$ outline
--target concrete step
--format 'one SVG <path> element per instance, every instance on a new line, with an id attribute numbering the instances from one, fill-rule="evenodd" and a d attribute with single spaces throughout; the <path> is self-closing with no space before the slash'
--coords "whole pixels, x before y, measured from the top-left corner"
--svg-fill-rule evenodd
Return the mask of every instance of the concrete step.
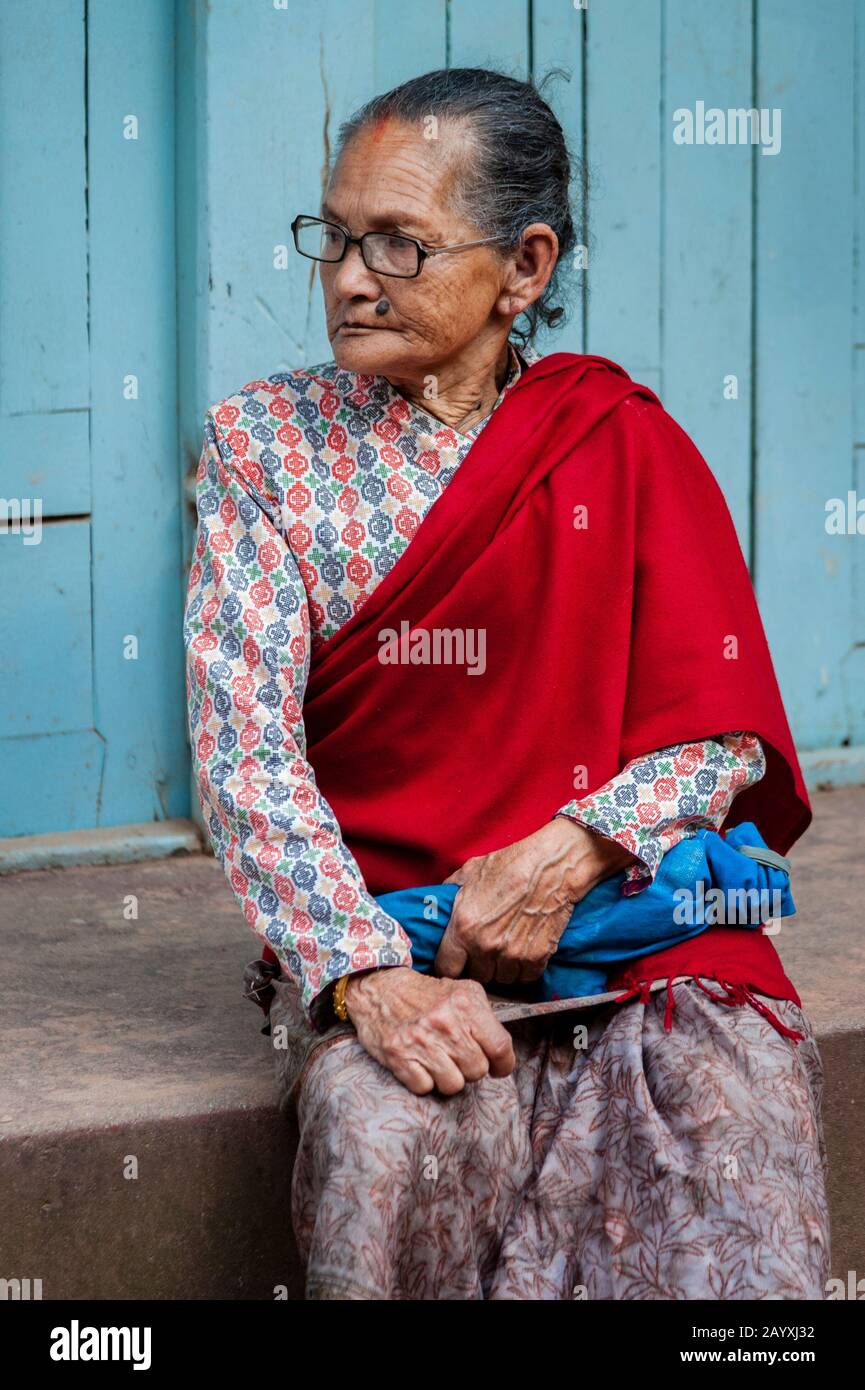
<path id="1" fill-rule="evenodd" d="M 215 860 L 200 854 L 154 862 L 21 873 L 0 881 L 0 937 L 4 958 L 0 1035 L 4 1062 L 0 1084 L 0 1189 L 4 1208 L 0 1244 L 3 1277 L 42 1278 L 44 1298 L 273 1299 L 276 1285 L 303 1296 L 290 1224 L 291 1130 L 277 1110 L 269 1040 L 260 1033 L 262 1015 L 241 996 L 241 969 L 258 951 Z"/>
<path id="2" fill-rule="evenodd" d="M 273 1299 L 275 1287 L 302 1298 L 302 1284 L 290 1228 L 291 1130 L 277 1109 L 270 1050 L 258 1010 L 240 997 L 241 968 L 258 951 L 217 864 L 208 856 L 193 854 L 160 861 L 19 873 L 0 880 L 0 944 L 3 950 L 0 1103 L 0 1182 L 3 1198 L 0 1276 L 42 1280 L 43 1298 Z M 860 851 L 865 788 L 814 794 L 815 824 L 792 854 L 798 915 L 774 938 L 818 1032 L 826 1071 L 825 1119 L 829 1149 L 834 1275 L 865 1274 L 865 1216 L 859 1160 L 865 1141 L 865 868 Z"/>

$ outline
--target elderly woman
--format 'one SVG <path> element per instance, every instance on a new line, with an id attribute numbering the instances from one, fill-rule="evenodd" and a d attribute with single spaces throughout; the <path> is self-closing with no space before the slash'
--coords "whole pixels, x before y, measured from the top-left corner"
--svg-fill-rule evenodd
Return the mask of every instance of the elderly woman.
<path id="1" fill-rule="evenodd" d="M 248 989 L 268 1012 L 278 1076 L 297 1142 L 291 1214 L 311 1299 L 821 1299 L 829 1268 L 820 1060 L 810 1025 L 766 932 L 721 925 L 624 965 L 602 994 L 539 1002 L 535 990 L 576 904 L 615 875 L 625 896 L 645 892 L 674 846 L 699 832 L 751 819 L 780 854 L 806 827 L 811 814 L 744 561 L 724 501 L 703 459 L 653 393 L 605 358 L 534 350 L 536 329 L 562 316 L 550 299 L 576 239 L 569 202 L 571 163 L 558 120 L 533 86 L 484 69 L 431 72 L 371 101 L 344 126 L 320 209 L 293 221 L 296 250 L 318 263 L 333 361 L 253 381 L 209 411 L 198 477 L 198 533 L 186 610 L 190 731 L 205 824 L 248 924 L 267 946 Z M 460 887 L 431 973 L 413 969 L 411 939 L 377 898 L 394 890 L 445 881 Z"/>

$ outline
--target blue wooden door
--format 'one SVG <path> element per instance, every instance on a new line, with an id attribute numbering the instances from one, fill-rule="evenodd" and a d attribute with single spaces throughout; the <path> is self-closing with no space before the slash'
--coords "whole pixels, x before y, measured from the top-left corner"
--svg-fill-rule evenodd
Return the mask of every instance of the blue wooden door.
<path id="1" fill-rule="evenodd" d="M 173 2 L 160 0 L 5 0 L 0 41 L 0 764 L 0 837 L 159 820 L 188 812 L 179 621 L 182 593 L 176 424 L 174 237 Z"/>

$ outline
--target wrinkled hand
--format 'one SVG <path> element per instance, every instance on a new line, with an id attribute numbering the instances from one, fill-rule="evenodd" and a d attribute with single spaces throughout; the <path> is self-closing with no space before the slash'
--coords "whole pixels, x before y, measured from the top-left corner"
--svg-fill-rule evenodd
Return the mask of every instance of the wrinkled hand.
<path id="1" fill-rule="evenodd" d="M 433 966 L 438 975 L 455 979 L 467 971 L 470 978 L 485 983 L 494 981 L 505 984 L 538 980 L 555 951 L 574 906 L 596 884 L 633 861 L 633 856 L 613 841 L 593 833 L 567 817 L 556 817 L 539 831 L 496 852 L 470 859 L 445 881 L 462 885 Z"/>
<path id="2" fill-rule="evenodd" d="M 504 1077 L 514 1069 L 515 1059 L 510 1035 L 496 1019 L 482 985 L 473 982 L 437 979 L 405 967 L 391 967 L 352 977 L 346 986 L 345 1005 L 362 1046 L 414 1094 L 426 1094 L 435 1088 L 446 1096 L 460 1092 L 467 1083 L 488 1075 Z"/>

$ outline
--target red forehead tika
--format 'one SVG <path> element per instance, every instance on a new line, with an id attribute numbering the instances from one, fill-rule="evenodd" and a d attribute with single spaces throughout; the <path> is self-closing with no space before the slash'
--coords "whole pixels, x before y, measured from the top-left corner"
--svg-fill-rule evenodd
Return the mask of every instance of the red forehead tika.
<path id="1" fill-rule="evenodd" d="M 386 115 L 381 115 L 373 124 L 371 135 L 372 140 L 377 143 L 384 135 L 390 123 L 390 117 Z"/>

